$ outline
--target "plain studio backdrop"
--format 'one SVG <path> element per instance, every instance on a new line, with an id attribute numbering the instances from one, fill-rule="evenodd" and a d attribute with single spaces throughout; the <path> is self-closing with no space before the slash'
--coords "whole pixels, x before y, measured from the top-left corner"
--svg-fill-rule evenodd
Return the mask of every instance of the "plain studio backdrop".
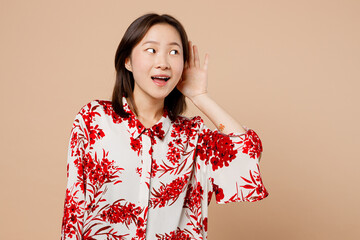
<path id="1" fill-rule="evenodd" d="M 359 94 L 360 80 L 360 0 L 306 0 L 290 1 L 282 0 L 228 1 L 126 1 L 114 0 L 100 1 L 0 0 L 0 15 L 1 37 L 0 53 L 1 105 L 1 161 L 0 165 L 1 201 L 0 239 L 59 239 L 61 226 L 66 185 L 66 161 L 70 132 L 75 115 L 84 104 L 95 99 L 110 99 L 115 80 L 114 55 L 121 38 L 129 24 L 138 17 L 149 12 L 172 14 L 184 25 L 190 40 L 199 47 L 202 66 L 206 52 L 210 54 L 208 92 L 212 98 L 242 124 L 255 130 L 261 138 L 264 150 L 260 164 L 263 181 L 269 192 L 268 198 L 254 203 L 234 203 L 218 205 L 212 200 L 209 212 L 209 240 L 238 239 L 358 239 L 360 226 L 359 159 L 358 153 L 360 132 Z M 212 130 L 215 126 L 188 100 L 189 106 L 186 116 L 201 115 Z"/>

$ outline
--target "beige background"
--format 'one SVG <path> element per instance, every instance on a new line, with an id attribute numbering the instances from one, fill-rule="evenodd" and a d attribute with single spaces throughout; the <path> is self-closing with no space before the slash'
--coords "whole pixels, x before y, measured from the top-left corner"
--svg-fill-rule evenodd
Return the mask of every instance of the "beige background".
<path id="1" fill-rule="evenodd" d="M 191 40 L 199 47 L 202 63 L 206 52 L 210 53 L 209 66 L 209 94 L 242 124 L 255 130 L 262 139 L 264 150 L 260 166 L 264 183 L 270 194 L 268 198 L 255 203 L 236 203 L 217 205 L 213 199 L 209 212 L 209 240 L 240 239 L 354 239 L 360 235 L 359 157 L 358 153 L 360 130 L 359 126 L 360 34 L 360 0 L 242 1 L 123 1 L 117 0 L 98 1 L 0 0 L 1 43 L 0 47 L 1 113 L 1 157 L 0 174 L 1 192 L 0 239 L 59 239 L 66 184 L 66 166 L 67 146 L 73 120 L 80 107 L 94 99 L 110 99 L 115 77 L 113 64 L 115 51 L 128 25 L 140 15 L 152 11 L 171 14 L 182 22 Z M 202 115 L 210 128 L 215 128 L 189 100 L 188 116 Z"/>

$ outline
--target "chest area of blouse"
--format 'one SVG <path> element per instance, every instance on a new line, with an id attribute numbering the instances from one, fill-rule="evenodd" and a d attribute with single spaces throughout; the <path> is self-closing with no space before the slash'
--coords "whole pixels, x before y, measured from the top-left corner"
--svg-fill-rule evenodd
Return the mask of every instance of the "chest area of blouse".
<path id="1" fill-rule="evenodd" d="M 135 172 L 140 178 L 142 174 L 150 174 L 151 177 L 163 178 L 161 177 L 171 175 L 174 177 L 178 176 L 189 175 L 193 169 L 194 165 L 194 156 L 196 148 L 196 136 L 192 136 L 179 131 L 171 125 L 166 135 L 161 139 L 149 133 L 148 129 L 137 135 L 132 134 L 136 129 L 132 127 L 125 121 L 119 124 L 112 123 L 110 119 L 106 119 L 102 118 L 101 121 L 94 122 L 91 145 L 90 150 L 90 155 L 95 156 L 99 159 L 105 158 L 127 171 Z"/>

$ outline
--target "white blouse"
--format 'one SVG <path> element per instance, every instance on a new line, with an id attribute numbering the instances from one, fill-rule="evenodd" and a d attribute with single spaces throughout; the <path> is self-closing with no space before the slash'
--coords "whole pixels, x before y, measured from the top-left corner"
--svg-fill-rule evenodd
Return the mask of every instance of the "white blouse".
<path id="1" fill-rule="evenodd" d="M 122 239 L 126 240 L 145 239 L 187 239 L 207 239 L 208 206 L 213 192 L 218 204 L 247 201 L 251 202 L 260 200 L 268 196 L 260 175 L 259 160 L 262 149 L 261 141 L 254 131 L 245 127 L 247 133 L 239 134 L 235 133 L 225 134 L 217 130 L 213 131 L 206 127 L 200 116 L 190 118 L 180 115 L 172 122 L 166 109 L 161 119 L 152 128 L 145 128 L 130 109 L 125 97 L 123 97 L 123 106 L 125 111 L 131 114 L 129 118 L 122 118 L 113 111 L 111 101 L 105 100 L 94 100 L 83 106 L 76 116 L 71 131 L 68 150 L 67 173 L 67 185 L 62 226 L 61 239 Z"/>

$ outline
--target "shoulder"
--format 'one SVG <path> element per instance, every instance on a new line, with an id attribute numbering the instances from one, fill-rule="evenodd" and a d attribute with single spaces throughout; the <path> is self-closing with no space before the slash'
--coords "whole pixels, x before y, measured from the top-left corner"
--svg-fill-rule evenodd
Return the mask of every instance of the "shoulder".
<path id="1" fill-rule="evenodd" d="M 90 101 L 89 101 L 81 106 L 79 110 L 78 111 L 77 115 L 82 115 L 83 117 L 86 115 L 93 114 L 96 112 L 100 113 L 101 112 L 106 111 L 112 108 L 112 102 L 109 100 L 98 99 L 94 99 Z"/>
<path id="2" fill-rule="evenodd" d="M 93 99 L 95 100 L 90 101 L 82 106 L 78 113 L 79 114 L 85 119 L 87 118 L 87 121 L 91 123 L 92 122 L 96 122 L 96 124 L 101 124 L 102 121 L 109 122 L 109 117 L 114 124 L 118 124 L 124 121 L 126 119 L 117 114 L 113 108 L 113 105 L 111 100 L 98 99 Z"/>

